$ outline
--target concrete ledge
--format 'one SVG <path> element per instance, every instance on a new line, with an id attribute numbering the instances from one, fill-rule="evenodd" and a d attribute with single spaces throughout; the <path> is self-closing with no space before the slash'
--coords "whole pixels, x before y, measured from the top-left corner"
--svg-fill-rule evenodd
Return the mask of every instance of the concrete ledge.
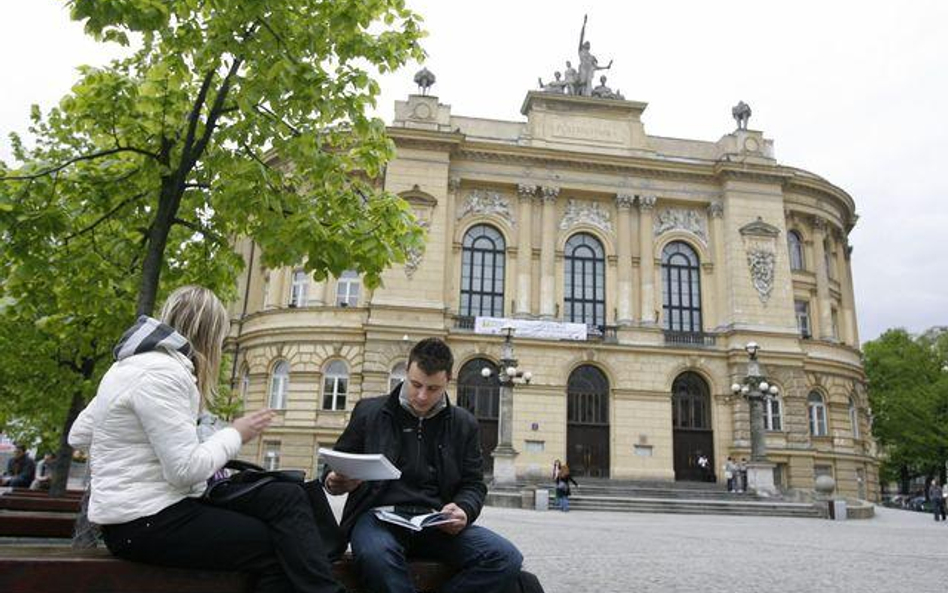
<path id="1" fill-rule="evenodd" d="M 849 503 L 847 506 L 847 519 L 872 519 L 875 515 L 875 505 L 861 501 L 858 503 Z"/>

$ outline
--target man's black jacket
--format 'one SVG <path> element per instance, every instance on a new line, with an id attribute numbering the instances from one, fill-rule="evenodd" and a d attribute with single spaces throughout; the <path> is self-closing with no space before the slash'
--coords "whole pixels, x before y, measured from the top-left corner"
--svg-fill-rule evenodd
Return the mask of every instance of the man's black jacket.
<path id="1" fill-rule="evenodd" d="M 465 409 L 452 405 L 449 400 L 446 408 L 439 413 L 446 415 L 440 432 L 436 437 L 437 446 L 436 469 L 440 497 L 444 505 L 452 501 L 466 512 L 469 525 L 474 523 L 482 508 L 487 489 L 483 479 L 483 464 L 478 423 L 472 414 Z M 399 460 L 400 436 L 397 418 L 401 385 L 397 385 L 389 395 L 363 399 L 355 405 L 349 424 L 334 446 L 335 450 L 356 453 L 382 453 L 397 466 Z M 347 535 L 360 515 L 375 506 L 388 485 L 387 481 L 364 482 L 348 496 L 340 526 Z"/>

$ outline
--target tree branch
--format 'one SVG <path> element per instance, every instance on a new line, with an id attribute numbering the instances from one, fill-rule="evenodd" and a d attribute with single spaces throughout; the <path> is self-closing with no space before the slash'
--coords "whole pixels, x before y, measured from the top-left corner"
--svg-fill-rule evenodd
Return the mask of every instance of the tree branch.
<path id="1" fill-rule="evenodd" d="M 94 221 L 92 224 L 80 230 L 65 237 L 63 241 L 64 245 L 68 245 L 69 241 L 93 230 L 102 223 L 107 220 L 122 208 L 132 202 L 142 198 L 149 192 L 145 191 L 125 199 L 113 208 Z"/>
<path id="2" fill-rule="evenodd" d="M 59 165 L 39 172 L 34 174 L 18 176 L 0 176 L 0 181 L 32 180 L 58 172 L 77 162 L 94 160 L 106 156 L 119 153 L 128 152 L 145 155 L 157 159 L 158 155 L 145 150 L 127 146 L 125 147 L 119 146 L 114 148 L 100 151 L 90 154 L 75 157 L 64 162 Z"/>
<path id="3" fill-rule="evenodd" d="M 173 219 L 173 224 L 178 224 L 210 238 L 211 240 L 220 245 L 227 245 L 226 241 L 218 234 L 196 223 L 178 218 Z"/>
<path id="4" fill-rule="evenodd" d="M 201 110 L 206 100 L 209 89 L 214 76 L 215 71 L 212 69 L 206 73 L 201 85 L 199 92 L 188 118 L 188 129 L 182 152 L 182 161 L 189 160 L 189 156 L 194 140 Z"/>

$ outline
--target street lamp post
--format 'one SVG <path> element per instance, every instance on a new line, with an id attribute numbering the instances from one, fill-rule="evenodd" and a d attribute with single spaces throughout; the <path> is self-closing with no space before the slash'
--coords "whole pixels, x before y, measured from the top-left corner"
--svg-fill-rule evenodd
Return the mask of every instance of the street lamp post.
<path id="1" fill-rule="evenodd" d="M 764 403 L 767 398 L 776 396 L 779 392 L 778 388 L 768 382 L 757 358 L 760 347 L 756 342 L 750 342 L 744 347 L 749 357 L 745 378 L 739 383 L 734 383 L 731 387 L 732 392 L 747 399 L 749 406 L 751 441 L 751 458 L 747 468 L 747 480 L 746 489 L 762 495 L 769 496 L 776 494 L 773 472 L 775 465 L 767 460 L 764 418 Z"/>
<path id="2" fill-rule="evenodd" d="M 503 485 L 516 483 L 515 460 L 518 453 L 513 447 L 512 429 L 513 409 L 513 392 L 515 383 L 519 380 L 528 384 L 532 378 L 532 373 L 517 368 L 517 361 L 514 356 L 512 339 L 516 328 L 509 322 L 501 328 L 504 338 L 502 346 L 498 377 L 500 384 L 500 406 L 498 422 L 498 444 L 491 454 L 494 460 L 493 477 L 494 484 Z M 483 377 L 488 378 L 491 374 L 491 368 L 484 367 L 481 372 Z"/>

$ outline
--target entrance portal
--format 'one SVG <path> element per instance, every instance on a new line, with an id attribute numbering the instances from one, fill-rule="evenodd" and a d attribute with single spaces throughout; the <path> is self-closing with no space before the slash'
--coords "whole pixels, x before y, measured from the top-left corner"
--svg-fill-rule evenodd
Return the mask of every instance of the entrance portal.
<path id="1" fill-rule="evenodd" d="M 675 478 L 681 481 L 715 481 L 715 464 L 710 414 L 711 410 L 709 389 L 705 381 L 695 372 L 685 372 L 675 379 L 672 390 L 673 440 Z M 708 461 L 706 469 L 699 466 L 699 459 L 703 455 Z"/>
<path id="2" fill-rule="evenodd" d="M 608 477 L 610 464 L 609 449 L 609 383 L 602 371 L 592 365 L 582 365 L 574 370 L 569 377 L 567 389 L 567 461 L 574 476 Z"/>
<path id="3" fill-rule="evenodd" d="M 477 419 L 479 424 L 482 454 L 485 473 L 492 474 L 493 466 L 492 454 L 498 442 L 499 392 L 498 370 L 495 364 L 487 359 L 477 358 L 469 361 L 462 367 L 458 375 L 457 386 L 457 404 L 471 412 Z M 481 374 L 482 368 L 490 368 L 491 375 L 485 378 Z"/>

